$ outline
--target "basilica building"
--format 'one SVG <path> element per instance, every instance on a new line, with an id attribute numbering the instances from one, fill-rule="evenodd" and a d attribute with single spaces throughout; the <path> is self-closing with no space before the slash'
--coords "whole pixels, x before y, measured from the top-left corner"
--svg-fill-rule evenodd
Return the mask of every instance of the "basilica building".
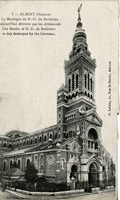
<path id="1" fill-rule="evenodd" d="M 30 133 L 19 131 L 12 131 L 0 136 L 0 174 L 1 178 L 5 173 L 11 169 L 13 163 L 16 163 L 19 169 L 24 172 L 29 162 L 33 162 L 38 170 L 38 175 L 40 176 L 45 175 L 49 181 L 52 181 L 56 183 L 64 182 L 70 185 L 73 180 L 76 182 L 82 181 L 86 181 L 91 184 L 96 183 L 99 181 L 108 180 L 111 178 L 111 165 L 112 159 L 101 142 L 101 128 L 103 123 L 97 112 L 95 101 L 95 80 L 96 60 L 91 58 L 91 53 L 89 50 L 87 42 L 87 36 L 82 23 L 80 13 L 80 9 L 78 9 L 78 19 L 75 32 L 73 38 L 73 43 L 71 52 L 69 54 L 69 60 L 64 62 L 65 82 L 57 91 L 57 124 L 47 128 Z"/>

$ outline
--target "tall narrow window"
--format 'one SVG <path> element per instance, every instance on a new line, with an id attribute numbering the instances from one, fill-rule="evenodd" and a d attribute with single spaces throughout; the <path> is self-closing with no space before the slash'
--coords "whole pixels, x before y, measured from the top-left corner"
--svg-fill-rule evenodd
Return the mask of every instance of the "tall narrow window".
<path id="1" fill-rule="evenodd" d="M 37 138 L 35 138 L 35 145 L 37 142 Z"/>
<path id="2" fill-rule="evenodd" d="M 7 170 L 6 169 L 6 162 L 4 161 L 3 167 L 3 171 Z"/>
<path id="3" fill-rule="evenodd" d="M 30 161 L 31 160 L 27 159 L 27 168 L 29 166 L 30 162 Z"/>
<path id="4" fill-rule="evenodd" d="M 71 79 L 69 79 L 69 93 L 71 90 Z"/>
<path id="5" fill-rule="evenodd" d="M 92 84 L 92 77 L 90 81 L 91 81 L 91 93 L 93 88 Z"/>
<path id="6" fill-rule="evenodd" d="M 89 82 L 89 73 L 88 76 L 88 90 L 90 89 L 89 85 L 90 87 Z"/>
<path id="7" fill-rule="evenodd" d="M 18 160 L 18 169 L 20 169 L 20 160 Z"/>
<path id="8" fill-rule="evenodd" d="M 72 76 L 72 90 L 74 90 L 74 73 Z"/>
<path id="9" fill-rule="evenodd" d="M 12 161 L 10 161 L 10 169 L 12 169 Z"/>
<path id="10" fill-rule="evenodd" d="M 47 139 L 45 134 L 44 139 L 45 142 Z"/>
<path id="11" fill-rule="evenodd" d="M 87 88 L 87 78 L 85 73 L 85 88 Z"/>
<path id="12" fill-rule="evenodd" d="M 40 136 L 39 140 L 41 144 L 41 142 L 42 140 Z"/>
<path id="13" fill-rule="evenodd" d="M 76 76 L 76 88 L 78 88 L 78 73 Z"/>

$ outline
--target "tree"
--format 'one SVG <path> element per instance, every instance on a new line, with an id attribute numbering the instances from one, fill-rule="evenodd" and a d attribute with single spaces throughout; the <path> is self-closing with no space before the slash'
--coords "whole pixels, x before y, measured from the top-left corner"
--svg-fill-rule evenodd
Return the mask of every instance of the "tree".
<path id="1" fill-rule="evenodd" d="M 29 163 L 26 168 L 25 173 L 25 179 L 29 182 L 34 182 L 38 176 L 37 175 L 38 171 L 34 164 L 35 163 L 30 162 Z"/>

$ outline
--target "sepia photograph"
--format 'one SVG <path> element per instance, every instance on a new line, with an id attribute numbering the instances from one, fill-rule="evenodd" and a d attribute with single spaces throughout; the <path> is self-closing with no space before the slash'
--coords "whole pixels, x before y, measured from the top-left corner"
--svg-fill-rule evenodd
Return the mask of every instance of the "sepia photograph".
<path id="1" fill-rule="evenodd" d="M 117 114 L 119 113 L 118 76 L 118 8 L 119 6 L 118 1 L 79 1 L 47 0 L 43 1 L 39 0 L 12 0 L 8 1 L 2 0 L 0 3 L 0 195 L 2 200 L 13 199 L 52 200 L 52 199 L 85 200 L 118 200 L 118 171 L 117 167 L 118 163 L 117 146 L 118 133 Z"/>

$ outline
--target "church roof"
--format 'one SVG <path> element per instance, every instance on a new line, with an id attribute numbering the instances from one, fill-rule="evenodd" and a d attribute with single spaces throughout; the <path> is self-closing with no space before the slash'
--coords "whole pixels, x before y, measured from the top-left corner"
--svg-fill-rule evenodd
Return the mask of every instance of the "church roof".
<path id="1" fill-rule="evenodd" d="M 30 153 L 40 151 L 53 150 L 57 149 L 61 148 L 59 149 L 63 148 L 63 146 L 68 144 L 72 142 L 73 140 L 75 141 L 78 137 L 77 135 L 76 137 L 67 139 L 60 139 L 53 141 L 48 141 L 42 144 L 39 144 L 39 145 L 27 148 L 20 149 L 16 149 L 12 151 L 4 153 L 4 157 L 19 155 L 23 155 L 32 152 Z"/>
<path id="2" fill-rule="evenodd" d="M 24 175 L 24 172 L 17 168 L 14 168 L 10 169 L 7 173 L 7 175 L 14 176 L 20 176 Z"/>
<path id="3" fill-rule="evenodd" d="M 3 153 L 3 156 L 6 157 L 10 156 L 19 155 L 20 153 L 20 155 L 25 153 L 27 151 L 33 148 L 34 147 L 30 147 L 28 148 L 16 149 L 12 151 Z"/>

